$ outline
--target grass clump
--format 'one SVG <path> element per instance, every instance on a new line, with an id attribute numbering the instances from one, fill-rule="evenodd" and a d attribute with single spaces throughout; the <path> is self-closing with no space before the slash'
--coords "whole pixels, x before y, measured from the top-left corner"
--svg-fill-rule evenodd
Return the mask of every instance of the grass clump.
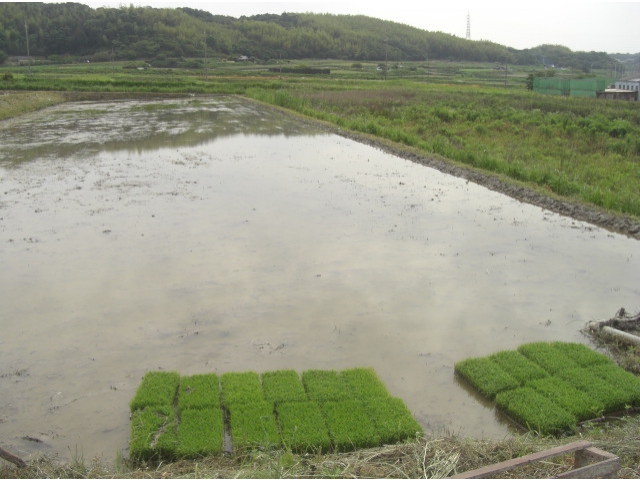
<path id="1" fill-rule="evenodd" d="M 173 458 L 175 454 L 175 449 L 177 441 L 175 429 L 176 424 L 175 413 L 173 408 L 169 406 L 156 406 L 136 410 L 132 413 L 130 447 L 130 457 L 136 460 L 148 460 L 154 458 Z"/>
<path id="2" fill-rule="evenodd" d="M 300 453 L 311 452 L 318 453 L 323 452 L 327 452 L 331 450 L 331 442 L 326 424 L 321 411 L 317 403 L 312 401 L 298 402 L 281 403 L 277 405 L 277 411 L 283 444 L 292 451 Z"/>
<path id="3" fill-rule="evenodd" d="M 364 405 L 371 418 L 373 418 L 381 443 L 390 444 L 416 438 L 423 434 L 423 429 L 415 419 L 402 400 L 398 398 L 388 396 L 386 397 L 371 397 L 364 401 Z"/>
<path id="4" fill-rule="evenodd" d="M 262 402 L 264 400 L 261 383 L 258 374 L 254 372 L 230 372 L 221 375 L 221 386 L 222 402 L 226 405 Z"/>
<path id="5" fill-rule="evenodd" d="M 517 351 L 501 351 L 489 356 L 488 358 L 506 371 L 523 385 L 528 381 L 541 378 L 547 377 L 548 373 L 541 367 Z"/>
<path id="6" fill-rule="evenodd" d="M 178 430 L 176 455 L 181 458 L 194 458 L 221 453 L 223 449 L 224 431 L 222 412 L 219 408 L 188 409 L 180 412 L 180 422 Z"/>
<path id="7" fill-rule="evenodd" d="M 552 342 L 552 347 L 562 352 L 562 354 L 568 357 L 580 367 L 589 367 L 595 365 L 614 365 L 613 361 L 606 356 L 593 350 L 585 345 L 576 343 L 558 342 Z"/>
<path id="8" fill-rule="evenodd" d="M 384 385 L 372 368 L 355 368 L 341 371 L 340 376 L 344 381 L 352 394 L 357 398 L 364 399 L 374 397 L 388 397 L 389 393 Z"/>
<path id="9" fill-rule="evenodd" d="M 325 402 L 320 405 L 325 418 L 334 447 L 339 451 L 345 451 L 376 446 L 380 444 L 380 438 L 372 421 L 362 402 L 358 400 L 346 400 L 342 401 L 331 401 Z"/>
<path id="10" fill-rule="evenodd" d="M 307 370 L 302 373 L 302 381 L 305 389 L 310 399 L 320 402 L 344 400 L 349 399 L 350 393 L 344 380 L 335 370 Z"/>
<path id="11" fill-rule="evenodd" d="M 632 399 L 630 394 L 615 387 L 595 374 L 589 369 L 580 368 L 574 368 L 557 372 L 558 377 L 570 385 L 586 393 L 599 402 L 603 404 L 605 413 L 619 411 L 625 409 L 626 405 L 630 404 Z"/>
<path id="12" fill-rule="evenodd" d="M 215 408 L 220 406 L 220 393 L 219 380 L 217 374 L 203 374 L 186 377 L 181 377 L 178 401 L 178 407 L 181 411 L 187 409 Z"/>
<path id="13" fill-rule="evenodd" d="M 624 370 L 611 363 L 609 364 L 603 364 L 594 366 L 589 370 L 595 375 L 604 380 L 615 388 L 628 392 L 628 405 L 633 406 L 640 406 L 640 378 L 631 373 Z"/>
<path id="14" fill-rule="evenodd" d="M 583 421 L 594 418 L 602 414 L 604 407 L 602 403 L 588 395 L 586 393 L 571 386 L 557 377 L 548 377 L 528 382 L 527 386 L 533 389 L 540 394 L 556 403 L 576 417 L 578 421 Z"/>
<path id="15" fill-rule="evenodd" d="M 276 371 L 262 373 L 262 387 L 264 392 L 264 396 L 266 400 L 277 405 L 281 403 L 294 402 L 306 402 L 308 399 L 300 378 L 297 372 L 293 370 L 280 370 Z"/>
<path id="16" fill-rule="evenodd" d="M 280 445 L 280 439 L 275 417 L 273 404 L 262 400 L 262 401 L 250 403 L 235 403 L 227 405 L 233 443 L 235 450 L 241 449 L 262 447 L 263 448 L 272 448 Z"/>
<path id="17" fill-rule="evenodd" d="M 578 367 L 578 364 L 562 348 L 558 348 L 558 343 L 554 344 L 547 342 L 537 342 L 521 345 L 517 350 L 531 360 L 539 365 L 547 371 L 552 374 L 568 368 Z"/>
<path id="18" fill-rule="evenodd" d="M 498 407 L 506 412 L 511 417 L 528 428 L 544 435 L 551 434 L 558 434 L 571 429 L 576 425 L 577 421 L 576 417 L 536 391 L 529 387 L 524 387 L 501 392 L 496 397 L 496 403 Z"/>
<path id="19" fill-rule="evenodd" d="M 494 399 L 497 394 L 503 391 L 516 388 L 520 385 L 518 381 L 504 370 L 496 363 L 485 357 L 478 357 L 464 360 L 455 364 L 454 368 L 455 372 L 465 379 L 482 394 L 490 399 Z"/>
<path id="20" fill-rule="evenodd" d="M 172 406 L 174 402 L 180 381 L 180 375 L 176 372 L 157 372 L 156 371 L 146 373 L 134 397 L 130 403 L 131 411 L 154 406 Z"/>

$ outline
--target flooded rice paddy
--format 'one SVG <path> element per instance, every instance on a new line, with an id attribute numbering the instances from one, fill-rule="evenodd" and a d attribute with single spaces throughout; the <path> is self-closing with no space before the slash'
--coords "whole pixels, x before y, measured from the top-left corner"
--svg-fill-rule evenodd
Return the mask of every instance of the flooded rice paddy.
<path id="1" fill-rule="evenodd" d="M 427 432 L 447 431 L 465 436 L 502 438 L 514 428 L 453 376 L 454 362 L 539 340 L 589 342 L 579 331 L 586 322 L 611 316 L 619 308 L 638 309 L 640 301 L 640 242 L 522 203 L 463 180 L 411 162 L 241 99 L 222 98 L 65 104 L 0 126 L 0 443 L 23 458 L 43 452 L 111 459 L 128 447 L 129 402 L 146 370 L 165 369 L 187 374 L 251 370 L 374 367 L 393 395 L 403 398 Z"/>

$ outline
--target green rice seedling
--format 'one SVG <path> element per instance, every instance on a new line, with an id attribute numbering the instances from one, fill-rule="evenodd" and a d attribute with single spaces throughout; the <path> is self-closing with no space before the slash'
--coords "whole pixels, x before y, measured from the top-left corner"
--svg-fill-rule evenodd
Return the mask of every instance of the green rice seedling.
<path id="1" fill-rule="evenodd" d="M 554 374 L 561 370 L 574 368 L 578 366 L 566 352 L 561 349 L 554 347 L 552 343 L 546 342 L 537 342 L 521 345 L 517 350 L 528 358 L 542 367 L 549 373 Z"/>
<path id="2" fill-rule="evenodd" d="M 146 373 L 134 397 L 130 403 L 131 411 L 153 406 L 173 406 L 180 381 L 180 375 L 176 372 L 162 372 L 155 371 Z"/>
<path id="3" fill-rule="evenodd" d="M 357 398 L 364 399 L 374 397 L 389 397 L 390 395 L 385 386 L 372 368 L 355 368 L 341 371 L 339 375 L 345 382 L 353 395 Z"/>
<path id="4" fill-rule="evenodd" d="M 401 399 L 389 396 L 385 397 L 378 396 L 369 398 L 364 401 L 365 408 L 374 422 L 381 443 L 390 444 L 412 439 L 416 439 L 418 435 L 423 434 L 422 428 Z"/>
<path id="5" fill-rule="evenodd" d="M 310 399 L 320 402 L 331 401 L 345 400 L 349 398 L 351 394 L 346 384 L 336 371 L 332 370 L 308 370 L 302 373 L 302 381 L 305 389 Z"/>
<path id="6" fill-rule="evenodd" d="M 137 460 L 147 460 L 153 458 L 172 458 L 174 455 L 177 441 L 175 433 L 175 413 L 172 406 L 156 406 L 132 411 L 131 427 L 130 450 L 130 458 Z"/>
<path id="7" fill-rule="evenodd" d="M 293 370 L 277 370 L 279 371 L 266 372 L 262 374 L 262 385 L 264 396 L 267 401 L 272 402 L 276 405 L 285 402 L 306 402 L 308 399 L 300 378 L 297 372 Z"/>
<path id="8" fill-rule="evenodd" d="M 630 393 L 622 391 L 604 380 L 591 371 L 591 368 L 575 368 L 557 372 L 556 376 L 572 386 L 586 393 L 599 402 L 603 404 L 604 413 L 608 413 L 622 410 L 633 401 Z"/>
<path id="9" fill-rule="evenodd" d="M 180 411 L 188 409 L 199 408 L 215 408 L 220 406 L 220 393 L 219 380 L 216 374 L 212 373 L 210 374 L 201 374 L 181 378 L 178 400 L 178 407 Z"/>
<path id="10" fill-rule="evenodd" d="M 547 377 L 548 373 L 541 367 L 517 351 L 511 350 L 498 352 L 489 356 L 488 359 L 494 362 L 513 377 L 519 381 L 520 385 L 524 385 L 527 381 Z"/>
<path id="11" fill-rule="evenodd" d="M 176 452 L 177 456 L 181 458 L 193 458 L 221 453 L 223 449 L 224 430 L 222 412 L 219 407 L 210 408 L 188 409 L 181 411 L 177 437 L 178 441 Z"/>
<path id="12" fill-rule="evenodd" d="M 227 405 L 229 413 L 229 419 L 234 449 L 252 448 L 261 447 L 266 448 L 277 447 L 280 443 L 280 439 L 275 417 L 273 404 L 261 400 L 251 403 L 242 403 L 238 402 Z"/>
<path id="13" fill-rule="evenodd" d="M 588 395 L 584 392 L 573 387 L 560 379 L 556 377 L 547 377 L 529 382 L 526 386 L 530 387 L 540 394 L 563 408 L 576 417 L 577 421 L 583 421 L 595 418 L 602 414 L 604 407 L 602 403 Z"/>
<path id="14" fill-rule="evenodd" d="M 262 402 L 264 399 L 260 380 L 258 374 L 254 372 L 231 372 L 221 375 L 221 387 L 222 401 L 225 406 L 229 406 L 238 403 L 249 403 Z"/>
<path id="15" fill-rule="evenodd" d="M 377 446 L 380 444 L 380 439 L 375 426 L 372 420 L 361 401 L 357 400 L 345 400 L 343 401 L 329 401 L 325 402 L 320 405 L 327 424 L 334 447 L 339 451 L 346 451 Z"/>
<path id="16" fill-rule="evenodd" d="M 629 406 L 640 406 L 640 378 L 633 374 L 612 363 L 593 366 L 590 369 L 591 372 L 617 389 L 627 393 L 630 401 L 628 403 Z"/>
<path id="17" fill-rule="evenodd" d="M 555 403 L 529 387 L 522 387 L 517 389 L 500 392 L 496 397 L 497 406 L 520 424 L 543 435 L 554 435 L 570 430 L 575 427 L 578 419 Z"/>
<path id="18" fill-rule="evenodd" d="M 586 367 L 594 365 L 609 364 L 613 365 L 613 361 L 605 355 L 597 352 L 585 345 L 576 343 L 558 342 L 553 342 L 552 344 L 553 348 L 559 349 L 580 367 Z"/>
<path id="19" fill-rule="evenodd" d="M 301 402 L 279 403 L 276 408 L 277 410 L 282 440 L 285 447 L 295 452 L 302 453 L 325 453 L 331 451 L 331 442 L 326 424 L 323 416 L 318 404 L 312 401 Z"/>
<path id="20" fill-rule="evenodd" d="M 465 379 L 482 394 L 490 399 L 494 399 L 497 393 L 516 388 L 520 386 L 519 382 L 513 377 L 506 372 L 496 363 L 485 357 L 479 357 L 462 360 L 454 365 L 455 372 Z"/>

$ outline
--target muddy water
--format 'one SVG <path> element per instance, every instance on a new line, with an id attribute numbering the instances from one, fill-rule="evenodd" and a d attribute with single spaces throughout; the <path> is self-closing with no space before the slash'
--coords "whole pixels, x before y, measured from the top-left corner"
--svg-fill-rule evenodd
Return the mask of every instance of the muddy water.
<path id="1" fill-rule="evenodd" d="M 403 398 L 428 432 L 445 430 L 467 436 L 502 438 L 513 428 L 453 376 L 454 362 L 539 340 L 587 341 L 579 332 L 586 322 L 611 316 L 619 307 L 639 308 L 640 243 L 507 198 L 461 179 L 451 177 L 237 99 L 221 99 L 64 105 L 0 126 L 0 442 L 24 458 L 45 451 L 69 458 L 77 453 L 113 459 L 118 451 L 126 453 L 129 425 L 128 404 L 143 374 L 150 369 L 178 370 L 181 374 L 251 370 L 374 367 L 393 394 Z"/>

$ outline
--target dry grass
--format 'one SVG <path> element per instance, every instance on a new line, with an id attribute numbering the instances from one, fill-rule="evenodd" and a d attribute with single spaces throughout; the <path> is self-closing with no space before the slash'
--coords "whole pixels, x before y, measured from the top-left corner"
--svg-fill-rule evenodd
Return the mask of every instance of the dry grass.
<path id="1" fill-rule="evenodd" d="M 619 456 L 622 463 L 619 478 L 640 478 L 640 417 L 627 417 L 615 423 L 595 424 L 585 427 L 579 437 L 555 438 L 543 438 L 531 434 L 519 435 L 501 441 L 464 439 L 447 435 L 440 437 L 428 436 L 413 442 L 340 454 L 312 455 L 297 455 L 287 451 L 253 451 L 232 455 L 211 457 L 195 460 L 132 466 L 121 460 L 110 466 L 94 461 L 87 463 L 80 459 L 67 464 L 59 464 L 53 457 L 39 457 L 29 462 L 27 467 L 20 469 L 9 464 L 0 465 L 0 478 L 248 478 L 440 478 L 565 444 L 580 439 L 589 440 L 597 447 Z M 571 469 L 573 456 L 569 455 L 530 465 L 505 473 L 502 478 L 548 478 Z"/>

